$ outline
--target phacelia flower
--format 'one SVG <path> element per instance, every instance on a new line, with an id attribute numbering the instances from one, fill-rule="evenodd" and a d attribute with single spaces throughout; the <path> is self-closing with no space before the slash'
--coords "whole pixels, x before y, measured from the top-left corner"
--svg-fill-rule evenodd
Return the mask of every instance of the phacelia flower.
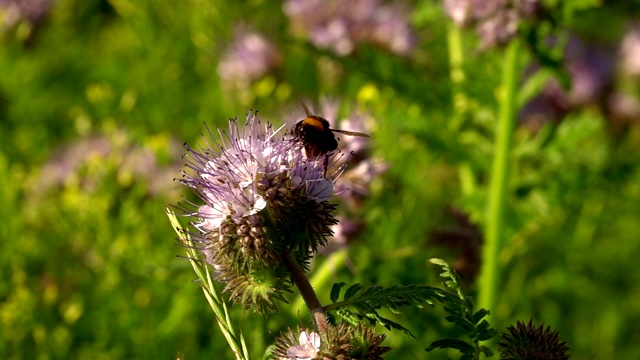
<path id="1" fill-rule="evenodd" d="M 614 84 L 615 57 L 607 48 L 587 43 L 573 35 L 564 49 L 564 64 L 571 79 L 571 87 L 566 91 L 556 79 L 550 79 L 539 94 L 533 98 L 524 106 L 519 115 L 522 122 L 534 128 L 538 127 L 546 121 L 559 121 L 569 112 L 591 105 L 601 105 L 607 102 L 607 98 L 611 95 Z M 537 65 L 530 68 L 535 69 Z"/>
<path id="2" fill-rule="evenodd" d="M 287 0 L 284 5 L 284 12 L 291 20 L 292 30 L 297 33 L 305 34 L 316 47 L 330 50 L 340 56 L 345 56 L 353 53 L 359 43 L 372 43 L 399 55 L 406 56 L 412 52 L 416 44 L 414 32 L 409 25 L 408 13 L 395 5 L 383 5 L 380 0 L 356 0 L 348 1 L 326 0 Z"/>
<path id="3" fill-rule="evenodd" d="M 537 15 L 541 8 L 540 0 L 495 0 L 491 1 L 475 0 L 445 0 L 444 5 L 445 12 L 453 21 L 457 25 L 461 27 L 475 26 L 477 33 L 481 40 L 483 49 L 504 45 L 510 41 L 517 33 L 518 28 L 521 22 L 534 19 Z"/>
<path id="4" fill-rule="evenodd" d="M 621 67 L 624 73 L 632 76 L 636 78 L 640 77 L 640 57 L 637 55 L 640 54 L 640 24 L 636 24 L 632 26 L 624 36 L 620 44 L 619 53 L 618 55 Z"/>
<path id="5" fill-rule="evenodd" d="M 559 338 L 559 332 L 550 330 L 550 327 L 544 328 L 545 325 L 535 326 L 531 319 L 528 324 L 518 321 L 516 327 L 510 326 L 505 333 L 501 334 L 501 340 L 498 345 L 501 355 L 500 359 L 525 360 L 535 359 L 538 360 L 566 360 L 570 359 L 569 350 L 569 346 Z"/>
<path id="6" fill-rule="evenodd" d="M 281 356 L 278 356 L 278 359 L 316 359 L 320 347 L 321 341 L 320 337 L 317 333 L 304 330 L 302 330 L 297 341 L 281 342 Z"/>
<path id="7" fill-rule="evenodd" d="M 273 355 L 276 359 L 282 360 L 287 359 L 320 359 L 324 360 L 341 359 L 368 359 L 373 360 L 382 359 L 381 355 L 389 351 L 390 347 L 380 346 L 386 335 L 376 335 L 374 328 L 362 324 L 354 325 L 343 323 L 335 325 L 327 325 L 326 332 L 322 336 L 308 330 L 289 330 L 277 338 Z"/>
<path id="8" fill-rule="evenodd" d="M 227 284 L 224 291 L 230 294 L 232 300 L 261 312 L 275 310 L 273 299 L 282 299 L 281 291 L 289 291 L 289 277 L 281 259 L 284 254 L 292 253 L 303 267 L 314 252 L 326 242 L 326 237 L 331 235 L 331 226 L 336 223 L 332 213 L 336 206 L 327 202 L 333 194 L 335 177 L 326 178 L 322 159 L 307 159 L 299 143 L 286 135 L 280 135 L 268 124 L 262 127 L 255 113 L 249 113 L 243 127 L 234 118 L 230 121 L 228 131 L 219 131 L 220 140 L 216 141 L 212 133 L 203 148 L 194 149 L 186 145 L 188 162 L 181 182 L 195 191 L 204 203 L 187 213 L 196 219 L 193 224 L 196 230 L 192 237 L 204 254 L 207 262 L 216 268 L 219 280 Z"/>
<path id="9" fill-rule="evenodd" d="M 14 27 L 14 26 L 22 21 L 25 21 L 32 25 L 36 25 L 44 21 L 48 15 L 55 0 L 0 0 L 0 23 L 5 29 Z"/>
<path id="10" fill-rule="evenodd" d="M 280 65 L 281 61 L 281 55 L 275 45 L 264 36 L 258 33 L 245 30 L 243 31 L 238 31 L 233 41 L 224 52 L 218 65 L 217 70 L 223 84 L 230 84 L 240 89 L 247 88 L 251 82 L 260 78 Z"/>
<path id="11" fill-rule="evenodd" d="M 133 181 L 146 184 L 146 189 L 150 195 L 155 195 L 160 193 L 175 192 L 170 175 L 179 170 L 181 164 L 175 163 L 163 168 L 158 162 L 157 155 L 149 149 L 135 145 L 130 134 L 120 128 L 112 133 L 88 135 L 61 145 L 44 165 L 38 180 L 30 194 L 36 197 L 71 186 L 78 186 L 83 193 L 91 193 L 98 190 L 106 177 L 115 178 L 121 185 L 128 186 Z M 181 150 L 180 144 L 170 141 L 165 148 L 171 156 L 177 156 Z M 105 167 L 105 163 L 114 164 L 113 167 Z M 102 171 L 90 171 L 95 167 Z"/>

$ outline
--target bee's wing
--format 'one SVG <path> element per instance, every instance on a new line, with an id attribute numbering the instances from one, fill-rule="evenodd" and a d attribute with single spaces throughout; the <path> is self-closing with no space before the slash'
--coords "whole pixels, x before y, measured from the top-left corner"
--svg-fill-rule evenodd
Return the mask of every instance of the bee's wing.
<path id="1" fill-rule="evenodd" d="M 344 134 L 346 135 L 364 137 L 370 137 L 369 135 L 362 133 L 336 129 L 330 129 L 331 131 Z"/>

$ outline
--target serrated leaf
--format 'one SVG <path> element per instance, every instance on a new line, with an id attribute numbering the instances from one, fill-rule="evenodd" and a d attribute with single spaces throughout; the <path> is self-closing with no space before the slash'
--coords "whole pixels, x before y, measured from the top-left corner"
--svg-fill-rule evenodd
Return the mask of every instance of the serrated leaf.
<path id="1" fill-rule="evenodd" d="M 362 317 L 345 308 L 341 308 L 337 310 L 337 315 L 338 315 L 343 319 L 349 323 L 354 326 L 358 326 L 358 324 L 362 319 Z"/>
<path id="2" fill-rule="evenodd" d="M 485 331 L 481 332 L 478 333 L 476 337 L 479 341 L 483 341 L 488 340 L 496 336 L 498 333 L 495 329 L 491 329 L 491 328 Z"/>
<path id="3" fill-rule="evenodd" d="M 482 345 L 479 348 L 481 353 L 484 353 L 486 357 L 492 357 L 494 354 L 492 350 L 489 347 Z"/>
<path id="4" fill-rule="evenodd" d="M 391 320 L 378 315 L 375 318 L 379 323 L 389 330 L 393 329 L 402 331 L 403 332 L 409 336 L 413 338 L 415 338 L 415 337 L 409 330 L 398 323 L 395 322 Z"/>
<path id="5" fill-rule="evenodd" d="M 349 300 L 359 292 L 363 287 L 361 284 L 357 283 L 353 285 L 346 290 L 344 297 L 345 300 Z"/>
<path id="6" fill-rule="evenodd" d="M 471 345 L 466 342 L 458 339 L 443 339 L 432 342 L 431 345 L 425 351 L 431 351 L 434 349 L 455 349 L 465 354 L 475 354 L 475 347 Z"/>
<path id="7" fill-rule="evenodd" d="M 487 310 L 483 308 L 482 308 L 477 311 L 477 312 L 473 314 L 473 320 L 474 324 L 476 324 L 486 316 L 490 314 L 490 311 Z"/>
<path id="8" fill-rule="evenodd" d="M 452 314 L 445 317 L 445 318 L 447 321 L 452 323 L 465 322 L 465 319 L 460 316 L 461 315 L 456 314 Z"/>
<path id="9" fill-rule="evenodd" d="M 436 258 L 432 258 L 428 260 L 428 261 L 433 264 L 438 265 L 444 268 L 448 267 L 448 264 L 442 259 Z"/>
<path id="10" fill-rule="evenodd" d="M 485 332 L 490 329 L 490 324 L 486 321 L 488 320 L 483 320 L 478 324 L 476 326 L 476 330 L 479 332 Z"/>
<path id="11" fill-rule="evenodd" d="M 476 339 L 479 341 L 485 341 L 490 339 L 494 337 L 496 335 L 489 332 L 481 332 L 477 334 Z"/>
<path id="12" fill-rule="evenodd" d="M 330 294 L 330 299 L 332 303 L 334 303 L 338 301 L 341 289 L 348 284 L 341 282 L 333 285 Z"/>
<path id="13" fill-rule="evenodd" d="M 345 306 L 356 306 L 359 304 L 365 304 L 374 309 L 378 309 L 382 307 L 388 308 L 393 310 L 400 306 L 412 305 L 417 306 L 421 306 L 425 303 L 427 299 L 442 301 L 446 297 L 446 293 L 440 289 L 421 285 L 396 285 L 388 288 L 384 288 L 379 286 L 373 286 L 363 290 L 361 284 L 356 284 L 348 289 L 345 293 L 344 297 L 344 301 L 326 306 L 327 310 L 331 310 Z"/>
<path id="14" fill-rule="evenodd" d="M 448 297 L 447 292 L 437 288 L 421 285 L 396 285 L 388 288 L 384 288 L 379 286 L 373 286 L 366 288 L 359 284 L 355 284 L 346 290 L 343 297 L 344 301 L 334 303 L 325 307 L 326 311 L 338 310 L 338 315 L 346 314 L 350 316 L 357 316 L 363 318 L 367 318 L 375 324 L 377 322 L 389 329 L 393 329 L 400 330 L 413 337 L 410 331 L 401 325 L 381 316 L 377 311 L 383 307 L 394 313 L 399 313 L 399 306 L 405 306 L 409 305 L 420 307 L 428 300 L 436 299 L 442 302 Z M 349 307 L 350 311 L 341 311 L 344 307 Z M 335 289 L 335 285 L 333 292 L 339 292 Z M 353 321 L 353 317 L 347 321 Z"/>
<path id="15" fill-rule="evenodd" d="M 492 356 L 492 352 L 486 348 L 475 347 L 479 341 L 484 341 L 493 338 L 498 333 L 493 329 L 491 329 L 489 323 L 485 318 L 490 312 L 484 308 L 474 312 L 474 304 L 471 297 L 466 296 L 463 289 L 458 276 L 447 263 L 439 259 L 431 259 L 430 262 L 440 266 L 443 270 L 440 276 L 446 279 L 443 284 L 447 290 L 442 298 L 436 298 L 442 303 L 447 314 L 445 319 L 463 328 L 467 336 L 470 338 L 474 345 L 471 345 L 465 341 L 454 339 L 447 339 L 435 342 L 426 350 L 430 350 L 439 346 L 443 348 L 455 348 L 464 352 L 460 359 L 473 360 L 478 359 L 480 350 L 488 356 Z"/>
<path id="16" fill-rule="evenodd" d="M 444 318 L 448 321 L 455 324 L 463 328 L 465 331 L 470 332 L 474 330 L 474 326 L 464 318 L 457 315 L 449 315 Z"/>

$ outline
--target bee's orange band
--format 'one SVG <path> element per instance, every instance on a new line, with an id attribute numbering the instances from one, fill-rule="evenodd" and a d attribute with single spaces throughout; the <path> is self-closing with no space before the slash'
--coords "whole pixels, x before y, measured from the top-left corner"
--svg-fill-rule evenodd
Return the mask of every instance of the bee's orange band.
<path id="1" fill-rule="evenodd" d="M 313 117 L 308 117 L 304 119 L 303 123 L 306 125 L 312 126 L 315 128 L 316 128 L 321 131 L 325 129 L 324 123 L 318 119 Z"/>

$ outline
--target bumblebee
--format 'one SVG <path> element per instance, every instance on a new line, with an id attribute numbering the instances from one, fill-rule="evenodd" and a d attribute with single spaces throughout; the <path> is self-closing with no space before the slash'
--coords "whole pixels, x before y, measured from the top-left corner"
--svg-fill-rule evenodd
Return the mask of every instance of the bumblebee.
<path id="1" fill-rule="evenodd" d="M 335 132 L 351 136 L 370 137 L 367 134 L 336 129 L 331 129 L 328 121 L 322 117 L 312 114 L 304 103 L 300 101 L 305 111 L 307 117 L 296 124 L 294 130 L 295 137 L 303 144 L 307 157 L 316 158 L 324 154 L 324 167 L 326 172 L 328 161 L 328 154 L 338 148 L 338 143 L 333 133 Z"/>

